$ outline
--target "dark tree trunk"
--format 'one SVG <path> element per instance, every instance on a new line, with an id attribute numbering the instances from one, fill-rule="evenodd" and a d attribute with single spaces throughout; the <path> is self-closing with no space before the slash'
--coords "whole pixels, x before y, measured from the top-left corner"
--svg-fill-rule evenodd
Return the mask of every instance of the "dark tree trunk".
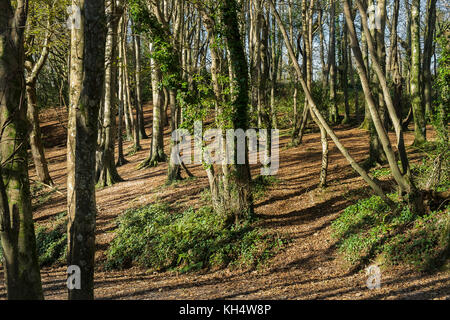
<path id="1" fill-rule="evenodd" d="M 243 46 L 241 39 L 237 17 L 238 7 L 236 0 L 224 0 L 222 11 L 222 18 L 224 25 L 224 33 L 229 53 L 229 60 L 234 78 L 231 82 L 233 94 L 232 102 L 232 119 L 234 128 L 246 130 L 248 127 L 248 76 L 248 68 Z M 245 164 L 234 164 L 230 171 L 230 178 L 229 182 L 235 189 L 229 193 L 233 196 L 231 200 L 236 222 L 241 221 L 254 214 L 253 207 L 253 202 L 250 184 L 251 184 L 251 178 L 248 159 Z"/>
<path id="2" fill-rule="evenodd" d="M 17 8 L 15 13 L 9 1 L 2 0 L 0 4 L 0 108 L 0 128 L 1 126 L 0 147 L 1 174 L 0 181 L 0 235 L 4 255 L 5 275 L 8 299 L 43 299 L 41 280 L 37 256 L 28 172 L 27 144 L 29 125 L 26 114 L 25 91 L 23 32 L 26 22 L 28 7 L 28 1 L 16 1 Z"/>
<path id="3" fill-rule="evenodd" d="M 31 129 L 29 139 L 34 163 L 36 172 L 37 180 L 47 185 L 52 186 L 53 182 L 49 173 L 47 161 L 45 157 L 44 147 L 42 142 L 39 118 L 37 107 L 37 102 L 36 89 L 35 82 L 31 83 L 27 83 L 26 87 L 27 99 L 27 116 L 29 123 L 30 121 Z"/>
<path id="4" fill-rule="evenodd" d="M 88 299 L 94 299 L 94 267 L 96 216 L 97 212 L 95 193 L 95 157 L 99 110 L 102 98 L 102 91 L 104 80 L 106 26 L 104 1 L 98 0 L 73 0 L 73 4 L 79 6 L 81 10 L 81 29 L 73 28 L 71 36 L 71 64 L 70 77 L 71 81 L 69 119 L 68 124 L 68 141 L 67 158 L 68 180 L 68 265 L 77 265 L 81 271 L 81 289 L 69 289 L 69 299 L 73 300 Z"/>
<path id="5" fill-rule="evenodd" d="M 427 19 L 425 37 L 424 43 L 423 62 L 422 70 L 423 80 L 423 109 L 427 117 L 431 117 L 432 103 L 432 83 L 431 64 L 433 44 L 433 38 L 435 33 L 436 13 L 436 0 L 427 0 Z"/>

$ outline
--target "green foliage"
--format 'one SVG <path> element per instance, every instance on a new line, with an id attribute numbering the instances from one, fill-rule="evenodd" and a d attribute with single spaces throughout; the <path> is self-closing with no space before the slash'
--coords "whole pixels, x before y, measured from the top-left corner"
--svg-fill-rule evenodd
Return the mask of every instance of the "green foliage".
<path id="1" fill-rule="evenodd" d="M 215 104 L 215 99 L 213 91 L 211 87 L 211 79 L 210 74 L 198 73 L 193 75 L 191 84 L 192 88 L 189 90 L 178 91 L 177 99 L 183 111 L 183 120 L 181 126 L 181 128 L 189 130 L 193 135 L 193 130 L 195 121 L 205 121 L 209 111 L 214 110 Z M 187 88 L 187 83 L 183 83 L 183 87 Z"/>
<path id="2" fill-rule="evenodd" d="M 278 116 L 277 119 L 278 129 L 292 129 L 294 124 L 293 119 L 293 88 L 290 86 L 279 84 L 277 92 L 275 99 L 275 107 L 274 105 L 275 112 Z M 303 103 L 300 102 L 304 100 L 304 95 L 302 90 L 299 90 L 297 100 L 298 111 L 300 115 L 303 108 Z M 255 115 L 255 121 L 256 123 L 256 112 Z"/>
<path id="3" fill-rule="evenodd" d="M 129 5 L 130 14 L 133 18 L 135 32 L 146 34 L 149 38 L 153 46 L 151 57 L 154 59 L 161 70 L 163 78 L 161 85 L 167 88 L 174 89 L 178 89 L 182 83 L 181 78 L 180 59 L 178 52 L 173 43 L 173 40 L 170 33 L 170 30 L 166 30 L 162 24 L 158 22 L 158 20 L 154 14 L 149 11 L 146 4 L 141 0 L 130 0 Z"/>
<path id="4" fill-rule="evenodd" d="M 437 96 L 433 104 L 434 110 L 432 117 L 432 122 L 437 132 L 441 142 L 448 148 L 448 128 L 447 126 L 450 120 L 450 46 L 449 39 L 446 32 L 442 32 L 437 38 L 437 42 L 441 48 L 441 52 L 438 64 L 438 74 L 434 86 Z"/>
<path id="5" fill-rule="evenodd" d="M 212 209 L 208 207 L 203 207 L 197 210 L 190 209 L 182 213 L 172 212 L 171 208 L 164 204 L 156 204 L 136 209 L 128 210 L 119 218 L 117 234 L 107 252 L 106 268 L 111 269 L 124 269 L 134 265 L 155 270 L 165 270 L 170 269 L 182 272 L 204 268 L 233 266 L 242 267 L 249 267 L 256 266 L 265 261 L 275 253 L 283 244 L 283 240 L 279 237 L 266 235 L 261 231 L 247 223 L 227 227 L 225 217 L 214 214 Z"/>
<path id="6" fill-rule="evenodd" d="M 406 206 L 402 207 L 400 203 L 398 213 L 392 213 L 387 205 L 377 195 L 360 201 L 355 204 L 346 208 L 339 218 L 332 223 L 333 237 L 338 239 L 339 251 L 351 266 L 363 265 L 368 263 L 376 257 L 381 257 L 387 265 L 406 264 L 411 265 L 420 270 L 432 270 L 444 264 L 450 257 L 449 247 L 450 243 L 450 235 L 449 231 L 450 215 L 447 208 L 442 211 L 436 211 L 424 216 L 418 216 L 412 213 Z M 394 200 L 394 195 L 389 195 Z"/>
<path id="7" fill-rule="evenodd" d="M 386 259 L 392 264 L 406 263 L 414 266 L 420 270 L 433 270 L 447 263 L 450 257 L 450 214 L 447 207 L 447 212 L 433 212 L 430 214 L 416 219 L 413 226 L 405 232 L 397 235 L 388 243 L 384 247 L 384 252 Z"/>
<path id="8" fill-rule="evenodd" d="M 38 226 L 36 229 L 36 246 L 38 257 L 40 267 L 47 266 L 57 265 L 65 263 L 67 250 L 67 223 L 66 212 L 62 212 L 61 214 L 57 215 L 52 225 L 50 226 Z M 1 244 L 0 245 L 0 265 L 3 261 L 3 254 Z"/>
<path id="9" fill-rule="evenodd" d="M 293 129 L 294 122 L 293 113 L 293 107 L 294 101 L 293 97 L 294 91 L 294 84 L 287 84 L 279 83 L 277 86 L 277 90 L 275 100 L 275 107 L 274 105 L 275 112 L 278 116 L 277 121 L 279 129 Z M 317 82 L 312 84 L 312 95 L 317 104 L 318 109 L 325 115 L 328 111 L 328 107 L 331 103 L 327 93 L 323 88 L 321 84 Z M 298 118 L 300 121 L 304 106 L 305 96 L 303 91 L 299 86 L 297 94 L 297 106 Z"/>
<path id="10" fill-rule="evenodd" d="M 67 219 L 63 216 L 58 219 L 52 227 L 45 227 L 41 226 L 37 228 L 36 233 L 36 241 L 38 257 L 39 262 L 40 266 L 50 266 L 56 264 L 60 264 L 64 263 L 66 259 L 67 247 Z"/>
<path id="11" fill-rule="evenodd" d="M 327 89 L 323 88 L 322 84 L 319 82 L 314 82 L 312 85 L 311 95 L 312 94 L 314 100 L 317 104 L 317 108 L 323 113 L 328 112 L 329 108 L 329 107 L 332 103 L 332 102 L 329 97 L 329 95 Z"/>
<path id="12" fill-rule="evenodd" d="M 375 168 L 377 169 L 373 169 L 372 172 L 371 171 L 373 177 L 378 178 L 388 176 L 391 174 L 390 168 Z"/>

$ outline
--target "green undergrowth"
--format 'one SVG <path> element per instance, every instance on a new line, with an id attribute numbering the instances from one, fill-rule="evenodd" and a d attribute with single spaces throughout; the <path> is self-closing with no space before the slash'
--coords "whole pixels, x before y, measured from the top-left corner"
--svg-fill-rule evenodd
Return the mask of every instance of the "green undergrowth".
<path id="1" fill-rule="evenodd" d="M 332 223 L 333 237 L 337 239 L 339 251 L 350 267 L 361 267 L 375 260 L 381 264 L 390 265 L 396 265 L 403 264 L 412 266 L 421 271 L 432 271 L 448 265 L 450 254 L 450 220 L 449 205 L 426 215 L 420 216 L 413 213 L 407 208 L 398 203 L 399 208 L 398 213 L 393 214 L 388 206 L 377 196 L 372 196 L 346 208 L 342 214 Z M 394 195 L 390 195 L 392 200 L 396 200 Z"/>
<path id="2" fill-rule="evenodd" d="M 382 167 L 383 168 L 376 168 L 372 170 L 371 171 L 373 177 L 378 178 L 389 176 L 391 175 L 391 172 L 390 168 L 386 168 Z"/>
<path id="3" fill-rule="evenodd" d="M 278 236 L 266 234 L 260 229 L 248 222 L 238 225 L 227 226 L 225 217 L 215 214 L 210 207 L 202 207 L 197 210 L 189 209 L 183 212 L 178 212 L 165 204 L 156 204 L 128 210 L 118 218 L 118 227 L 116 235 L 107 252 L 107 259 L 105 267 L 109 269 L 123 269 L 136 266 L 157 271 L 174 270 L 181 272 L 204 269 L 231 267 L 244 268 L 254 268 L 260 266 L 282 248 L 285 241 Z"/>
<path id="4" fill-rule="evenodd" d="M 63 264 L 66 262 L 67 246 L 67 222 L 66 211 L 57 216 L 52 224 L 48 226 L 39 226 L 36 230 L 36 241 L 38 257 L 38 260 L 41 267 Z"/>
<path id="5" fill-rule="evenodd" d="M 36 227 L 36 246 L 38 257 L 39 267 L 60 265 L 65 263 L 67 248 L 67 223 L 66 212 L 63 212 L 58 215 L 48 225 L 40 225 Z M 0 263 L 3 263 L 3 253 L 0 243 Z"/>

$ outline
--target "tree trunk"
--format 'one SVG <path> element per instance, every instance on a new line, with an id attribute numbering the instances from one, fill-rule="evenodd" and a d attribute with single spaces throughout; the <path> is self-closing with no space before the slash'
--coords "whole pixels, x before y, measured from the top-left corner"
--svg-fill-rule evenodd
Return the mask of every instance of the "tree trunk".
<path id="1" fill-rule="evenodd" d="M 344 95 L 344 118 L 342 121 L 343 124 L 346 124 L 350 122 L 350 108 L 349 103 L 348 80 L 348 71 L 349 67 L 348 58 L 348 44 L 347 27 L 345 23 L 343 27 L 342 38 L 342 75 L 342 87 Z"/>
<path id="2" fill-rule="evenodd" d="M 366 98 L 369 106 L 376 130 L 382 144 L 385 153 L 393 176 L 399 188 L 399 192 L 401 196 L 406 196 L 412 211 L 422 215 L 423 211 L 423 203 L 421 194 L 416 188 L 412 179 L 404 143 L 402 125 L 395 109 L 394 105 L 387 83 L 386 76 L 379 61 L 374 47 L 373 40 L 368 27 L 366 9 L 363 5 L 360 0 L 356 0 L 359 11 L 362 18 L 362 23 L 366 37 L 368 41 L 368 46 L 372 56 L 373 67 L 382 90 L 385 103 L 396 134 L 398 152 L 400 157 L 402 169 L 400 169 L 385 129 L 376 108 L 364 67 L 361 53 L 357 39 L 350 7 L 349 0 L 346 0 L 344 4 L 344 10 L 347 23 L 349 26 L 353 51 L 355 55 L 358 71 Z"/>
<path id="3" fill-rule="evenodd" d="M 106 39 L 105 56 L 106 61 L 105 66 L 105 76 L 104 85 L 102 135 L 101 143 L 99 144 L 97 154 L 96 176 L 97 186 L 101 187 L 110 186 L 123 180 L 118 173 L 115 162 L 115 139 L 117 134 L 116 125 L 116 108 L 117 104 L 116 89 L 117 78 L 116 77 L 117 69 L 116 65 L 117 53 L 117 40 L 118 24 L 124 9 L 115 6 L 115 1 L 108 0 L 106 8 L 108 31 Z"/>
<path id="4" fill-rule="evenodd" d="M 28 1 L 16 1 L 17 8 L 14 12 L 10 1 L 0 1 L 0 8 L 0 121 L 0 125 L 2 129 L 0 137 L 0 158 L 1 162 L 0 171 L 0 236 L 3 250 L 7 293 L 8 299 L 43 299 L 41 280 L 37 256 L 28 172 L 28 163 L 26 146 L 29 125 L 27 121 L 26 112 L 25 93 L 23 33 L 27 19 Z"/>
<path id="5" fill-rule="evenodd" d="M 335 0 L 331 0 L 330 11 L 330 30 L 329 55 L 328 62 L 330 70 L 330 80 L 329 84 L 330 88 L 330 96 L 329 119 L 331 123 L 337 123 L 339 118 L 338 111 L 336 96 L 336 60 L 335 56 L 336 54 L 335 49 L 336 37 L 335 32 L 336 34 L 335 25 L 335 13 L 336 15 L 335 9 L 336 5 Z"/>
<path id="6" fill-rule="evenodd" d="M 234 129 L 241 129 L 245 131 L 248 127 L 248 71 L 247 62 L 240 34 L 237 16 L 238 8 L 236 0 L 224 0 L 221 12 L 224 26 L 223 30 L 229 55 L 228 56 L 234 78 L 231 79 L 232 98 L 231 102 L 233 111 L 232 112 L 233 125 Z M 230 187 L 235 188 L 230 193 L 231 197 L 231 205 L 236 223 L 246 219 L 254 214 L 253 207 L 253 201 L 251 189 L 251 178 L 247 154 L 247 159 L 244 164 L 237 164 L 237 160 L 230 168 Z"/>
<path id="7" fill-rule="evenodd" d="M 94 299 L 94 267 L 95 245 L 96 213 L 97 215 L 95 192 L 95 157 L 99 110 L 102 98 L 102 90 L 104 79 L 106 26 L 104 1 L 96 0 L 73 0 L 72 4 L 79 6 L 81 13 L 80 29 L 72 28 L 71 34 L 70 103 L 68 122 L 67 163 L 68 175 L 67 187 L 68 199 L 68 265 L 77 265 L 81 271 L 81 289 L 69 289 L 69 300 Z"/>
<path id="8" fill-rule="evenodd" d="M 415 135 L 414 145 L 422 145 L 426 140 L 426 120 L 422 102 L 420 85 L 421 75 L 420 52 L 421 54 L 420 45 L 420 0 L 412 0 L 411 11 L 412 18 L 411 19 L 411 72 L 410 87 L 414 120 L 414 137 Z"/>
<path id="9" fill-rule="evenodd" d="M 123 72 L 125 89 L 124 91 L 126 98 L 128 109 L 124 110 L 129 116 L 129 122 L 131 130 L 132 130 L 133 144 L 130 151 L 132 153 L 139 151 L 142 149 L 140 142 L 139 125 L 138 121 L 139 113 L 138 108 L 139 107 L 135 106 L 136 114 L 135 118 L 133 115 L 133 105 L 131 97 L 131 93 L 129 80 L 128 63 L 127 49 L 128 27 L 127 22 L 124 29 L 123 37 L 124 41 L 123 48 L 123 52 L 124 74 Z M 127 18 L 123 21 L 128 21 L 128 16 L 126 12 L 123 16 Z"/>
<path id="10" fill-rule="evenodd" d="M 142 162 L 139 166 L 139 168 L 152 167 L 157 166 L 159 162 L 163 162 L 166 161 L 166 156 L 164 152 L 163 127 L 162 119 L 163 107 L 163 101 L 162 91 L 159 87 L 159 83 L 162 81 L 162 76 L 160 68 L 157 62 L 152 57 L 152 71 L 153 111 L 152 141 L 151 144 L 152 144 L 149 157 Z"/>
<path id="11" fill-rule="evenodd" d="M 27 109 L 27 118 L 31 125 L 31 130 L 29 140 L 38 181 L 39 181 L 47 185 L 53 186 L 53 182 L 50 176 L 44 150 L 41 134 L 37 102 L 36 84 L 37 78 L 47 60 L 49 53 L 48 43 L 50 36 L 50 30 L 47 30 L 45 34 L 42 51 L 38 60 L 34 64 L 32 56 L 26 57 L 25 68 L 27 70 L 26 81 Z M 50 18 L 47 19 L 47 28 L 49 28 L 51 23 Z"/>
<path id="12" fill-rule="evenodd" d="M 360 28 L 361 34 L 361 46 L 362 56 L 364 64 L 366 70 L 369 70 L 369 56 L 368 51 L 367 42 L 363 29 L 362 24 Z M 371 120 L 370 111 L 366 101 L 364 100 L 365 101 L 364 114 L 364 119 L 360 127 L 362 129 L 370 130 L 370 124 Z"/>
<path id="13" fill-rule="evenodd" d="M 173 132 L 178 129 L 179 123 L 179 116 L 178 118 L 179 111 L 176 102 L 176 91 L 172 88 L 169 92 L 169 98 L 171 113 L 171 131 Z M 172 156 L 168 164 L 168 174 L 167 183 L 170 184 L 174 182 L 182 179 L 181 174 L 181 168 L 180 164 L 172 161 Z M 173 140 L 171 143 L 171 153 L 172 155 Z"/>
<path id="14" fill-rule="evenodd" d="M 27 117 L 30 124 L 31 128 L 29 139 L 34 163 L 36 172 L 37 180 L 47 185 L 53 186 L 53 182 L 51 178 L 49 173 L 47 161 L 45 157 L 44 147 L 42 142 L 39 118 L 37 107 L 37 99 L 35 82 L 31 83 L 27 83 L 26 87 L 27 101 Z"/>
<path id="15" fill-rule="evenodd" d="M 136 65 L 135 82 L 136 80 L 136 108 L 138 117 L 137 122 L 139 124 L 139 128 L 140 138 L 147 139 L 148 137 L 145 130 L 145 125 L 143 109 L 141 94 L 141 43 L 139 35 L 133 35 L 134 46 L 134 50 Z"/>
<path id="16" fill-rule="evenodd" d="M 423 78 L 423 102 L 424 106 L 421 109 L 425 111 L 425 115 L 428 119 L 431 115 L 432 107 L 432 83 L 431 64 L 433 44 L 433 38 L 435 33 L 436 13 L 436 0 L 427 0 L 427 19 L 425 35 L 424 43 L 423 62 L 422 72 Z"/>
<path id="17" fill-rule="evenodd" d="M 121 38 L 123 34 L 120 34 L 118 44 L 119 51 L 118 86 L 118 126 L 117 130 L 118 150 L 118 158 L 116 164 L 117 167 L 121 166 L 129 162 L 124 158 L 123 146 L 123 134 L 124 112 L 124 96 L 123 91 L 124 93 L 123 64 L 123 52 L 122 48 L 123 42 Z M 119 29 L 122 30 L 121 26 Z"/>

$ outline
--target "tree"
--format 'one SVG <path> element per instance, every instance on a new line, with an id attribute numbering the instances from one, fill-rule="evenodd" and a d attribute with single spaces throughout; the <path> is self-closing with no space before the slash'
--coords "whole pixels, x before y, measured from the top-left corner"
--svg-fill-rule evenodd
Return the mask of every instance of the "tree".
<path id="1" fill-rule="evenodd" d="M 330 26 L 329 55 L 328 59 L 330 82 L 329 80 L 330 92 L 330 100 L 331 102 L 329 110 L 329 119 L 331 123 L 337 123 L 339 117 L 337 104 L 336 97 L 336 48 L 336 18 L 335 20 L 336 12 L 336 0 L 331 0 L 330 11 Z"/>
<path id="2" fill-rule="evenodd" d="M 386 57 L 384 37 L 386 24 L 386 4 L 384 0 L 377 2 L 376 10 L 378 22 L 374 22 L 380 24 L 371 28 L 370 36 L 372 37 L 373 41 L 374 50 L 370 52 L 368 44 L 368 35 L 364 32 L 363 23 L 361 23 L 361 32 L 364 36 L 368 52 L 368 59 L 371 63 L 367 62 L 366 68 L 367 67 L 369 79 L 374 93 L 373 97 L 377 105 L 382 122 L 387 129 L 386 108 L 378 79 L 375 75 L 375 71 L 373 69 L 373 59 L 377 59 L 381 63 L 381 67 L 385 72 L 385 63 Z M 383 165 L 388 161 L 384 151 L 370 112 L 370 108 L 368 108 L 369 130 L 369 157 L 365 163 L 366 168 L 376 165 Z M 369 5 L 375 6 L 375 2 L 370 0 Z"/>
<path id="3" fill-rule="evenodd" d="M 234 129 L 239 129 L 246 130 L 248 127 L 248 68 L 243 46 L 240 35 L 237 16 L 238 8 L 236 0 L 224 0 L 222 5 L 221 12 L 223 24 L 223 32 L 226 39 L 226 43 L 229 54 L 229 64 L 231 68 L 233 78 L 231 79 L 232 93 L 232 111 L 231 118 Z M 248 161 L 243 164 L 238 164 L 235 160 L 235 164 L 231 166 L 230 175 L 230 186 L 236 189 L 231 191 L 231 208 L 237 222 L 253 215 L 253 202 L 250 184 L 251 180 L 250 170 Z M 234 156 L 237 157 L 237 151 Z"/>
<path id="4" fill-rule="evenodd" d="M 221 139 L 225 129 L 236 129 L 247 130 L 249 123 L 248 105 L 250 100 L 248 92 L 249 88 L 248 66 L 238 21 L 238 14 L 240 7 L 235 0 L 221 0 L 217 6 L 205 6 L 196 2 L 196 6 L 203 16 L 202 20 L 208 33 L 209 45 L 211 60 L 211 76 L 215 109 L 215 122 L 221 132 Z M 212 203 L 215 213 L 225 215 L 229 223 L 239 223 L 246 220 L 254 215 L 253 206 L 253 199 L 251 191 L 251 178 L 248 160 L 248 144 L 245 138 L 243 142 L 246 155 L 245 163 L 241 164 L 237 162 L 238 152 L 238 145 L 234 136 L 234 160 L 232 164 L 222 162 L 216 165 L 207 162 L 203 163 L 207 173 L 211 193 Z M 226 71 L 220 68 L 222 62 L 226 62 Z M 226 61 L 222 61 L 224 54 Z M 230 87 L 224 87 L 223 83 Z"/>
<path id="5" fill-rule="evenodd" d="M 344 95 L 344 117 L 342 121 L 345 124 L 350 122 L 350 110 L 349 101 L 348 78 L 349 63 L 348 54 L 348 44 L 347 27 L 344 23 L 342 34 L 341 48 L 342 54 L 341 52 L 342 57 L 341 78 L 341 84 Z"/>
<path id="6" fill-rule="evenodd" d="M 140 35 L 134 33 L 133 36 L 134 51 L 136 66 L 135 78 L 136 86 L 136 99 L 137 117 L 137 121 L 139 130 L 140 138 L 147 139 L 148 137 L 145 130 L 144 119 L 141 90 L 141 40 Z"/>
<path id="7" fill-rule="evenodd" d="M 81 273 L 81 289 L 69 290 L 69 299 L 94 299 L 94 263 L 96 216 L 97 212 L 95 194 L 95 157 L 99 110 L 102 98 L 102 89 L 104 81 L 105 58 L 106 26 L 104 0 L 73 0 L 71 5 L 78 6 L 81 13 L 80 28 L 73 27 L 71 31 L 70 92 L 70 101 L 68 127 L 67 160 L 68 176 L 68 264 L 80 266 Z"/>
<path id="8" fill-rule="evenodd" d="M 117 43 L 118 45 L 117 37 L 119 21 L 123 13 L 123 4 L 119 1 L 112 0 L 106 2 L 106 8 L 107 26 L 108 30 L 107 34 L 105 52 L 105 71 L 104 88 L 103 107 L 100 111 L 102 114 L 102 125 L 99 131 L 100 138 L 98 145 L 96 168 L 96 180 L 99 187 L 109 186 L 117 182 L 122 181 L 122 179 L 118 173 L 115 162 L 115 138 L 117 134 L 116 123 L 116 113 L 118 100 L 116 95 L 117 89 Z"/>
<path id="9" fill-rule="evenodd" d="M 140 144 L 139 115 L 139 107 L 135 106 L 136 113 L 136 117 L 133 116 L 133 101 L 131 91 L 131 87 L 129 77 L 129 67 L 127 49 L 128 30 L 128 26 L 129 18 L 126 8 L 123 17 L 124 20 L 122 33 L 123 33 L 122 39 L 123 43 L 122 47 L 123 53 L 123 76 L 124 88 L 123 92 L 125 105 L 127 106 L 124 110 L 129 119 L 129 124 L 132 131 L 133 145 L 131 148 L 130 152 L 133 153 L 141 150 L 142 148 Z"/>
<path id="10" fill-rule="evenodd" d="M 423 85 L 423 96 L 422 100 L 424 105 L 421 109 L 425 112 L 425 116 L 428 118 L 430 117 L 432 109 L 432 86 L 431 63 L 433 47 L 433 41 L 435 33 L 436 17 L 436 0 L 427 0 L 427 16 L 424 43 L 423 61 L 422 65 Z"/>
<path id="11" fill-rule="evenodd" d="M 417 145 L 423 144 L 426 140 L 426 124 L 425 113 L 423 108 L 420 83 L 421 81 L 421 61 L 420 57 L 421 53 L 420 46 L 420 0 L 413 0 L 411 7 L 411 69 L 410 90 L 412 101 L 412 107 L 414 118 L 414 133 L 415 137 L 414 144 Z"/>
<path id="12" fill-rule="evenodd" d="M 36 30 L 31 34 L 27 34 L 25 42 L 30 44 L 25 53 L 26 85 L 27 107 L 27 118 L 31 125 L 31 130 L 29 140 L 36 172 L 37 180 L 47 185 L 53 186 L 53 182 L 50 176 L 44 150 L 41 134 L 38 110 L 38 105 L 36 87 L 37 79 L 48 58 L 50 52 L 49 43 L 51 35 L 50 27 L 53 19 L 51 9 L 49 5 L 45 6 L 46 11 L 46 20 L 44 28 Z M 40 50 L 40 55 L 36 60 L 33 56 L 35 52 L 32 43 L 39 43 L 38 35 L 36 33 L 44 34 L 41 45 L 37 45 Z M 28 23 L 30 26 L 32 22 L 37 23 L 28 18 Z M 36 6 L 42 5 L 39 2 Z M 28 26 L 27 30 L 32 29 Z"/>
<path id="13" fill-rule="evenodd" d="M 278 23 L 284 39 L 288 52 L 290 58 L 293 63 L 304 92 L 308 100 L 308 102 L 312 111 L 325 129 L 327 133 L 355 171 L 359 174 L 374 191 L 378 195 L 388 204 L 393 207 L 393 203 L 385 194 L 382 189 L 376 181 L 368 175 L 366 171 L 358 164 L 348 152 L 348 151 L 340 142 L 337 136 L 329 126 L 319 111 L 305 80 L 304 76 L 297 60 L 296 60 L 294 52 L 290 43 L 288 35 L 280 17 L 272 0 L 269 0 L 268 3 L 274 12 L 275 17 Z M 357 70 L 366 72 L 365 68 L 360 68 Z M 353 31 L 349 25 L 349 32 L 351 35 Z M 361 52 L 359 51 L 359 55 L 361 58 L 357 61 L 361 61 L 362 58 Z M 373 111 L 373 102 L 371 105 L 371 111 Z M 355 57 L 358 51 L 354 52 Z M 353 38 L 352 40 L 352 48 L 353 46 Z"/>
<path id="14" fill-rule="evenodd" d="M 351 44 L 357 65 L 358 73 L 360 77 L 367 103 L 369 107 L 376 131 L 381 142 L 394 178 L 397 183 L 399 189 L 399 193 L 408 203 L 412 211 L 420 214 L 424 212 L 423 203 L 423 196 L 416 187 L 412 177 L 405 148 L 402 126 L 394 105 L 387 83 L 385 71 L 378 60 L 373 41 L 367 22 L 367 10 L 360 0 L 356 0 L 357 7 L 361 16 L 362 24 L 367 41 L 369 50 L 372 56 L 372 61 L 375 72 L 382 90 L 384 101 L 395 131 L 397 140 L 397 147 L 401 163 L 401 169 L 398 164 L 390 143 L 386 130 L 376 107 L 374 98 L 370 90 L 369 83 L 361 52 L 357 38 L 353 21 L 349 0 L 344 1 L 344 11 L 351 38 Z"/>

